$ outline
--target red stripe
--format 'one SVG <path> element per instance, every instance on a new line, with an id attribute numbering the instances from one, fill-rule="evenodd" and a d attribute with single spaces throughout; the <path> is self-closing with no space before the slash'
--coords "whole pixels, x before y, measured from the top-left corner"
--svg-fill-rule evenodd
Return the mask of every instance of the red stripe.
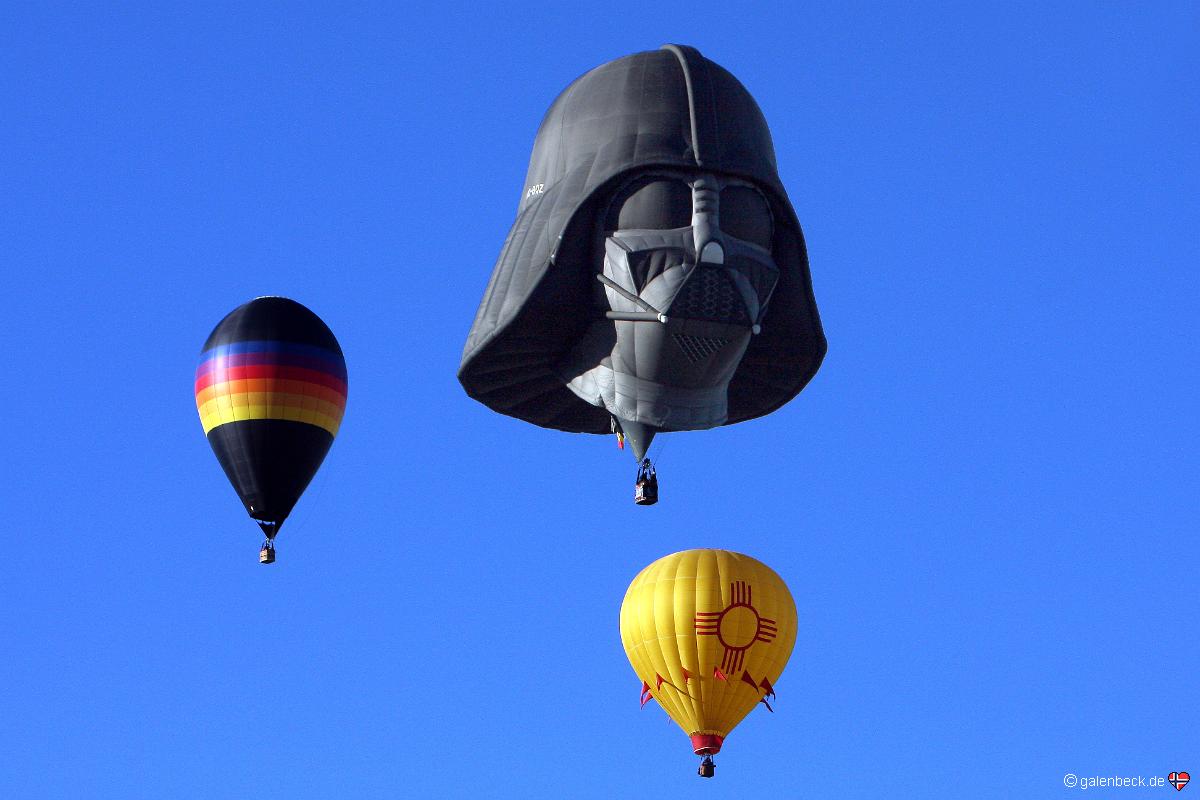
<path id="1" fill-rule="evenodd" d="M 208 386 L 234 380 L 257 378 L 272 378 L 298 380 L 318 384 L 336 390 L 344 396 L 348 393 L 346 383 L 327 373 L 315 370 L 283 365 L 259 365 L 228 368 L 217 370 L 197 376 L 194 389 L 197 393 Z"/>

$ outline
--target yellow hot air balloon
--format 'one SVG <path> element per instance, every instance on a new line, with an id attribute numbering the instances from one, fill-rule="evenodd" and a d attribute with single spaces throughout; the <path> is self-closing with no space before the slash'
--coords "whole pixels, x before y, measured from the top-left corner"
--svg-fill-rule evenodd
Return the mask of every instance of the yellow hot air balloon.
<path id="1" fill-rule="evenodd" d="M 724 738 L 760 701 L 766 705 L 793 649 L 797 632 L 797 615 L 794 600 L 782 579 L 766 565 L 748 556 L 715 548 L 683 551 L 659 559 L 641 571 L 628 588 L 621 609 L 620 628 L 624 649 L 638 677 L 643 681 L 643 704 L 651 696 L 691 738 L 694 752 L 704 757 L 699 773 L 703 777 L 713 776 L 712 755 L 720 751 Z"/>

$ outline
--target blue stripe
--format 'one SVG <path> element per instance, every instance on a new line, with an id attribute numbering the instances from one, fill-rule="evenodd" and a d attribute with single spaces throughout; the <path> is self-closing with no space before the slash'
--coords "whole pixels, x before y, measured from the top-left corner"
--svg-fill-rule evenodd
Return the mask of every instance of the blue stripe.
<path id="1" fill-rule="evenodd" d="M 200 365 L 213 358 L 241 354 L 264 353 L 279 353 L 303 355 L 319 359 L 328 363 L 331 371 L 344 379 L 346 375 L 345 361 L 341 354 L 316 345 L 303 344 L 274 340 L 246 341 L 217 345 L 201 354 Z"/>

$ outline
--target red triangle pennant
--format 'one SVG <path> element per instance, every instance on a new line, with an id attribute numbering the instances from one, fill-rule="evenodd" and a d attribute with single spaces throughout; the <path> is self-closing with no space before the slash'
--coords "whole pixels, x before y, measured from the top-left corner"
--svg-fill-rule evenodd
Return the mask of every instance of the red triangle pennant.
<path id="1" fill-rule="evenodd" d="M 643 682 L 641 691 L 640 704 L 642 708 L 652 697 L 651 691 L 649 686 L 644 680 Z"/>
<path id="2" fill-rule="evenodd" d="M 665 681 L 663 677 L 656 672 L 656 680 L 657 682 L 656 689 L 661 689 L 661 687 Z"/>
<path id="3" fill-rule="evenodd" d="M 713 675 L 715 679 L 728 682 L 727 676 L 721 671 L 719 667 L 714 667 Z"/>
<path id="4" fill-rule="evenodd" d="M 767 701 L 765 697 L 760 699 L 760 702 L 766 706 L 771 713 L 773 713 L 773 709 Z"/>
<path id="5" fill-rule="evenodd" d="M 768 679 L 764 677 L 758 687 L 763 689 L 765 693 L 765 697 L 775 698 L 775 694 L 774 690 Z"/>
<path id="6" fill-rule="evenodd" d="M 750 677 L 747 671 L 742 672 L 741 681 L 747 683 L 751 686 L 757 691 L 759 687 L 758 683 L 754 679 Z"/>
<path id="7" fill-rule="evenodd" d="M 686 685 L 694 675 L 689 671 L 685 668 L 681 668 L 683 673 L 684 679 Z"/>

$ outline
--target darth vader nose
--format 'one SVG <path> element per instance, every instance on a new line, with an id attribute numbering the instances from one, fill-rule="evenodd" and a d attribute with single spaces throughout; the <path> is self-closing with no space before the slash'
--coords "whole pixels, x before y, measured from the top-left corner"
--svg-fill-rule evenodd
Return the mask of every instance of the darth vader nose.
<path id="1" fill-rule="evenodd" d="M 704 175 L 697 178 L 692 186 L 693 204 L 692 226 L 695 246 L 699 262 L 724 264 L 724 248 L 720 240 L 719 215 L 719 184 L 714 176 Z"/>

